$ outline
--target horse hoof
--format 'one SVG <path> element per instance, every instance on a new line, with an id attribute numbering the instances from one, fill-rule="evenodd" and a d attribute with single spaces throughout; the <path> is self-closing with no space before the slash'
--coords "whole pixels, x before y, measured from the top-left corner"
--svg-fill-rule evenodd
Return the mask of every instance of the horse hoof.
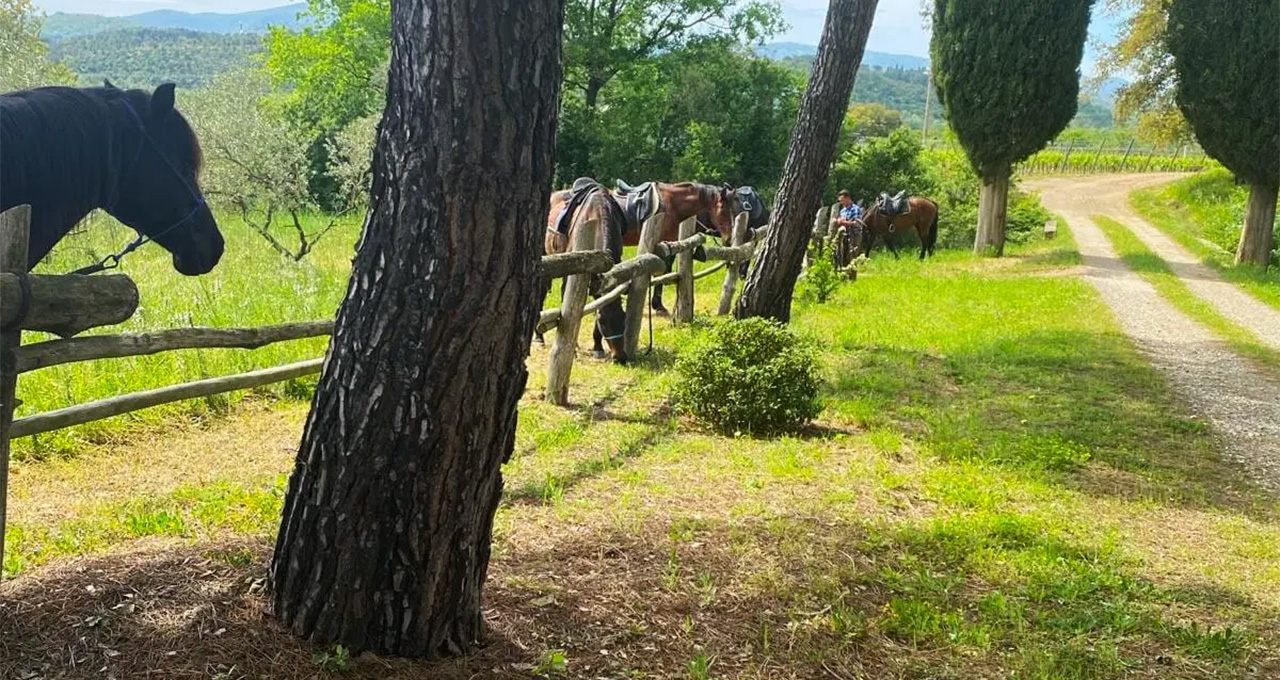
<path id="1" fill-rule="evenodd" d="M 655 307 L 652 311 L 655 316 L 664 317 L 669 317 L 670 313 L 664 308 L 659 308 Z"/>
<path id="2" fill-rule="evenodd" d="M 610 354 L 602 350 L 593 350 L 591 354 L 592 358 L 599 360 L 606 360 L 611 358 Z"/>

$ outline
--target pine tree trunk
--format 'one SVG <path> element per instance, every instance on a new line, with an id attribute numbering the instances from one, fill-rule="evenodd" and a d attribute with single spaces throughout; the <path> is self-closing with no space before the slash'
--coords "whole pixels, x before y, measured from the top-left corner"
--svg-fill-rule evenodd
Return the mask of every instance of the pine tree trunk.
<path id="1" fill-rule="evenodd" d="M 811 233 L 814 213 L 818 208 L 835 153 L 840 129 L 877 6 L 877 0 L 831 0 L 810 81 L 803 98 L 780 183 L 777 204 L 757 262 L 751 269 L 735 311 L 736 318 L 761 316 L 785 322 L 789 321 L 792 297 Z"/>
<path id="2" fill-rule="evenodd" d="M 1244 225 L 1236 256 L 1236 264 L 1246 263 L 1267 266 L 1270 261 L 1271 253 L 1274 247 L 1274 234 L 1278 192 L 1276 187 L 1258 184 L 1251 184 Z"/>
<path id="3" fill-rule="evenodd" d="M 393 31 L 387 103 L 375 151 L 370 209 L 289 486 L 271 570 L 275 612 L 292 631 L 317 643 L 341 643 L 352 650 L 413 657 L 459 655 L 473 651 L 482 633 L 481 596 L 489 559 L 493 517 L 502 491 L 500 467 L 513 450 L 517 404 L 526 383 L 525 361 L 544 286 L 537 275 L 546 206 L 549 201 L 560 78 L 564 0 L 398 0 L 393 3 Z"/>
<path id="4" fill-rule="evenodd" d="M 999 176 L 991 180 L 983 179 L 979 197 L 979 217 L 974 249 L 976 255 L 987 255 L 1002 256 L 1005 242 L 1005 232 L 1008 194 L 1011 172 L 1006 168 Z"/>

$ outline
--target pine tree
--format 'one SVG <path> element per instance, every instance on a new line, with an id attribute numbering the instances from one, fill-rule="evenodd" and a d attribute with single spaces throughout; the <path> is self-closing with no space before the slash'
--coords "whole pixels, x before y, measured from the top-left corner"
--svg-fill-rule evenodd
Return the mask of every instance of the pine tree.
<path id="1" fill-rule="evenodd" d="M 1007 199 L 1012 167 L 1045 146 L 1068 125 L 1077 112 L 1079 72 L 1093 0 L 935 0 L 931 54 L 937 92 L 950 124 L 982 182 L 975 253 L 1003 254 Z"/>
<path id="2" fill-rule="evenodd" d="M 527 377 L 525 362 L 544 285 L 537 276 L 545 210 L 549 200 L 560 80 L 564 0 L 405 0 L 395 2 L 386 107 L 374 153 L 370 208 L 290 483 L 271 571 L 275 612 L 294 632 L 318 643 L 340 643 L 353 650 L 418 657 L 465 654 L 475 648 L 482 633 L 481 595 L 489 560 L 493 521 L 502 491 L 501 466 L 513 451 L 517 408 Z"/>
<path id="3" fill-rule="evenodd" d="M 1275 0 L 1235 0 L 1227 6 L 1217 0 L 1174 0 L 1169 8 L 1168 44 L 1178 79 L 1177 103 L 1203 149 L 1251 186 L 1244 227 L 1235 261 L 1266 266 L 1271 258 L 1280 174 L 1280 3 Z"/>
<path id="4" fill-rule="evenodd" d="M 831 0 L 809 83 L 802 100 L 779 187 L 778 199 L 772 214 L 772 226 L 765 239 L 760 256 L 751 270 L 735 311 L 736 318 L 763 317 L 789 322 L 793 294 L 811 232 L 814 212 L 818 209 L 836 151 L 841 126 L 865 48 L 878 0 Z"/>

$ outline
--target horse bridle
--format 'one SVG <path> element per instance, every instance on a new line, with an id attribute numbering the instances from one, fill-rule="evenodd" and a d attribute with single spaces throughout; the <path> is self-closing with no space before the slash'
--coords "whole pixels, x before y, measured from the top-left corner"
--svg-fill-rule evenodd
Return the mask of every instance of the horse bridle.
<path id="1" fill-rule="evenodd" d="M 117 268 L 123 258 L 149 241 L 154 241 L 187 224 L 199 211 L 207 206 L 206 198 L 188 183 L 186 179 L 147 131 L 145 123 L 133 105 L 125 98 L 120 99 L 137 124 L 141 139 L 125 172 L 118 177 L 112 198 L 106 208 L 109 213 L 113 213 L 120 196 L 120 186 L 124 177 L 132 173 L 137 164 L 144 146 L 150 145 L 166 166 L 180 181 L 195 201 L 195 205 L 186 215 L 153 236 L 139 232 L 139 236 L 118 253 L 108 255 L 95 263 L 70 272 L 73 275 L 87 275 Z"/>

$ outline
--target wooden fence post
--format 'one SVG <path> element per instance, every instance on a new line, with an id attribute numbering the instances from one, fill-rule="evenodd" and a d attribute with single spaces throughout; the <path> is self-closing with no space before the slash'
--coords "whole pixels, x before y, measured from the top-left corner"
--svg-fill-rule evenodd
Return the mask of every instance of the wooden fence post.
<path id="1" fill-rule="evenodd" d="M 1123 172 L 1127 165 L 1127 160 L 1130 155 L 1135 143 L 1136 138 L 1131 138 L 1128 144 L 1120 165 L 1119 172 Z"/>
<path id="2" fill-rule="evenodd" d="M 1067 170 L 1070 156 L 1075 146 L 1075 140 L 1072 139 L 1062 160 L 1059 172 L 1064 172 Z"/>
<path id="3" fill-rule="evenodd" d="M 1153 144 L 1145 163 L 1141 172 L 1145 173 L 1149 170 L 1155 154 L 1158 148 Z"/>
<path id="4" fill-rule="evenodd" d="M 1100 143 L 1092 163 L 1092 168 L 1094 172 L 1098 172 L 1100 160 L 1104 150 L 1106 141 L 1105 136 Z"/>
<path id="5" fill-rule="evenodd" d="M 628 359 L 633 359 L 638 355 L 639 340 L 644 320 L 651 277 L 648 273 L 642 272 L 633 278 L 628 296 L 626 311 L 626 329 L 625 348 Z M 642 227 L 636 254 L 648 254 L 654 251 L 661 238 L 661 227 L 666 215 L 660 211 L 645 221 Z"/>
<path id="6" fill-rule="evenodd" d="M 677 296 L 673 320 L 677 324 L 690 323 L 694 316 L 694 307 L 693 250 L 688 250 L 678 255 L 678 266 L 679 278 L 677 284 Z M 686 219 L 680 223 L 678 235 L 680 241 L 694 236 L 697 230 L 697 216 Z"/>
<path id="7" fill-rule="evenodd" d="M 556 332 L 550 352 L 547 376 L 546 399 L 559 406 L 568 406 L 568 391 L 571 371 L 575 356 L 583 312 L 590 286 L 592 274 L 574 274 L 567 277 L 562 301 L 560 317 L 556 326 Z M 571 246 L 571 251 L 586 251 L 595 247 L 600 220 L 592 219 L 578 227 L 574 234 L 574 240 Z"/>
<path id="8" fill-rule="evenodd" d="M 717 314 L 721 316 L 728 314 L 731 308 L 736 289 L 740 267 L 739 263 L 729 262 Z M 743 245 L 748 240 L 748 229 L 749 215 L 741 213 L 735 218 L 731 246 L 735 247 Z"/>
<path id="9" fill-rule="evenodd" d="M 21 341 L 21 330 L 17 328 L 0 335 L 0 577 L 2 577 L 5 551 L 5 534 L 7 519 L 7 503 L 10 444 L 9 432 L 16 405 L 16 384 L 17 378 L 16 351 Z M 27 267 L 30 218 L 30 205 L 21 205 L 0 214 L 0 272 L 27 273 Z"/>

